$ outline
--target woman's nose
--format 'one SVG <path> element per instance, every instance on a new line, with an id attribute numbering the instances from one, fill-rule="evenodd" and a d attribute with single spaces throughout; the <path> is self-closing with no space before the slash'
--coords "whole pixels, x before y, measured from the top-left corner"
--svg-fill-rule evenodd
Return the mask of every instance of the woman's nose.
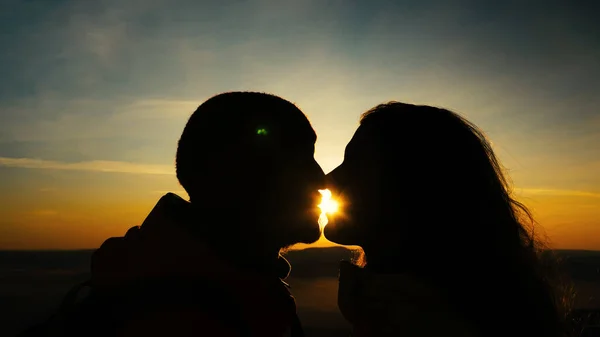
<path id="1" fill-rule="evenodd" d="M 327 188 L 334 189 L 338 188 L 341 183 L 342 179 L 342 166 L 340 165 L 332 171 L 325 176 L 325 181 Z"/>

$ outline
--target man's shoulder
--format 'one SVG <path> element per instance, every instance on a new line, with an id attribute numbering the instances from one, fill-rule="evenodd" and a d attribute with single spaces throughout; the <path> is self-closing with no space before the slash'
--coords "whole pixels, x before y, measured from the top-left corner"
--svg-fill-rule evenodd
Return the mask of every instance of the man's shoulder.
<path id="1" fill-rule="evenodd" d="M 131 284 L 113 294 L 99 295 L 100 298 L 109 299 L 107 304 L 103 308 L 110 310 L 116 322 L 121 322 L 122 329 L 118 335 L 127 336 L 146 336 L 150 335 L 183 336 L 213 335 L 218 336 L 245 336 L 242 332 L 248 329 L 248 322 L 243 312 L 240 301 L 226 285 L 221 285 L 208 280 L 191 279 L 171 277 L 151 280 L 147 279 L 137 284 Z"/>

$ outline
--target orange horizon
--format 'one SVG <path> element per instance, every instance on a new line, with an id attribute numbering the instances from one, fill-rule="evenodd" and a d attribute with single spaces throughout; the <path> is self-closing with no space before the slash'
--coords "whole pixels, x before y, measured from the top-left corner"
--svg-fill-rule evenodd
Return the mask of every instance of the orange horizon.
<path id="1" fill-rule="evenodd" d="M 171 190 L 185 196 L 184 192 L 166 187 L 165 190 L 145 192 L 124 186 L 121 194 L 113 194 L 113 188 L 103 190 L 100 186 L 93 189 L 98 193 L 86 193 L 78 189 L 37 192 L 37 198 L 32 198 L 27 194 L 16 194 L 9 197 L 0 195 L 0 204 L 6 206 L 0 225 L 0 250 L 69 250 L 94 249 L 109 237 L 122 236 L 129 228 L 140 224 L 164 191 Z M 565 249 L 600 250 L 600 226 L 596 226 L 600 217 L 600 211 L 597 206 L 599 199 L 594 196 L 572 194 L 550 195 L 533 192 L 522 192 L 519 199 L 529 207 L 537 221 L 536 234 L 547 241 L 550 248 Z M 302 249 L 314 247 L 332 247 L 337 245 L 322 237 L 312 245 L 300 244 L 290 249 Z M 102 185 L 103 181 L 97 181 L 93 184 Z M 140 186 L 139 181 L 132 185 Z"/>

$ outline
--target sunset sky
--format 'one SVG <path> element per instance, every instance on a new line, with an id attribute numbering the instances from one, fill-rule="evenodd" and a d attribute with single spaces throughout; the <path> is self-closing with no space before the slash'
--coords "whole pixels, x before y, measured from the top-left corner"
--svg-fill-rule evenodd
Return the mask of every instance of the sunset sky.
<path id="1" fill-rule="evenodd" d="M 600 5 L 588 0 L 547 0 L 543 7 L 528 1 L 418 1 L 296 1 L 274 0 L 250 1 L 142 1 L 114 0 L 80 1 L 4 0 L 0 4 L 0 249 L 64 249 L 97 247 L 106 237 L 121 235 L 130 227 L 139 224 L 161 195 L 170 190 L 185 196 L 174 175 L 175 146 L 189 115 L 206 99 L 222 91 L 242 90 L 263 91 L 279 95 L 297 104 L 309 117 L 318 135 L 316 158 L 327 173 L 342 161 L 344 147 L 356 129 L 360 112 L 388 100 L 441 106 L 461 113 L 486 131 L 513 180 L 516 195 L 530 207 L 555 248 L 600 249 L 600 26 L 596 22 Z"/>

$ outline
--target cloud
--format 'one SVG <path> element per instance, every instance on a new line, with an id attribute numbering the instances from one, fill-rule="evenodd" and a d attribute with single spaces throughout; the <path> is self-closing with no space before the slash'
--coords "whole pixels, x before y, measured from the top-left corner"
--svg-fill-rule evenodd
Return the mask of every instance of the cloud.
<path id="1" fill-rule="evenodd" d="M 53 192 L 57 190 L 56 188 L 50 187 L 44 187 L 37 190 L 40 192 Z"/>
<path id="2" fill-rule="evenodd" d="M 50 209 L 40 209 L 38 210 L 33 210 L 31 213 L 32 215 L 42 217 L 46 217 L 58 215 L 58 211 Z"/>
<path id="3" fill-rule="evenodd" d="M 147 137 L 167 139 L 174 134 L 178 136 L 189 116 L 207 96 L 195 100 L 167 99 L 150 97 L 144 98 L 85 99 L 81 98 L 71 99 L 65 96 L 58 95 L 45 97 L 33 100 L 23 100 L 15 104 L 5 106 L 0 104 L 0 117 L 4 121 L 0 126 L 0 141 L 45 141 L 84 139 L 121 136 L 137 137 L 142 138 Z"/>
<path id="4" fill-rule="evenodd" d="M 63 170 L 89 171 L 100 172 L 128 173 L 139 174 L 166 175 L 174 175 L 175 171 L 174 166 L 164 165 L 156 165 L 135 163 L 112 161 L 92 161 L 71 163 L 30 158 L 16 158 L 0 157 L 0 166 L 19 168 L 40 169 Z"/>
<path id="5" fill-rule="evenodd" d="M 597 193 L 586 191 L 570 190 L 552 189 L 525 188 L 517 190 L 521 192 L 521 193 L 526 194 L 543 195 L 564 196 L 585 197 L 596 198 L 600 198 L 600 193 Z"/>

